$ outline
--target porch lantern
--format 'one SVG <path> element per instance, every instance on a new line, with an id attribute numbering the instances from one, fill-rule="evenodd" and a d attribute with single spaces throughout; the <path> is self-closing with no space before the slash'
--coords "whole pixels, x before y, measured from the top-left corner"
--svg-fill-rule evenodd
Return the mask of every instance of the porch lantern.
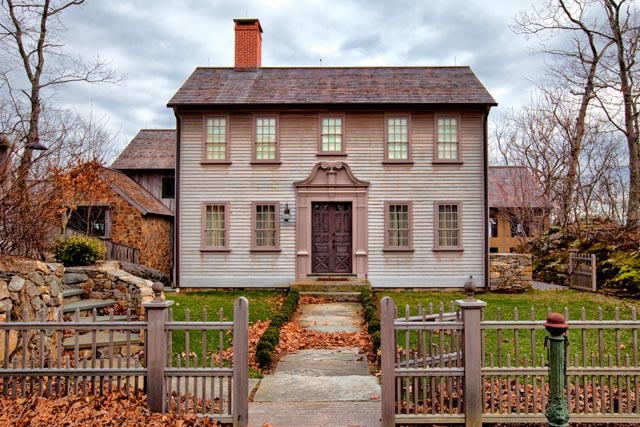
<path id="1" fill-rule="evenodd" d="M 285 206 L 283 214 L 283 219 L 285 222 L 289 222 L 290 218 L 290 210 L 287 202 L 286 204 L 285 202 Z"/>

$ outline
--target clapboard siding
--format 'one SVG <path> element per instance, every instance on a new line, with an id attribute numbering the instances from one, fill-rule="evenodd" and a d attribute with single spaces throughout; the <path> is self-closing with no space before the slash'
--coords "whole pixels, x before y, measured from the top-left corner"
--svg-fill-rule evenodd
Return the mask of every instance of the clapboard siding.
<path id="1" fill-rule="evenodd" d="M 253 115 L 248 113 L 221 112 L 230 116 L 230 165 L 201 164 L 203 120 L 203 114 L 183 114 L 181 127 L 180 190 L 180 287 L 287 286 L 295 277 L 296 250 L 295 229 L 295 189 L 293 183 L 307 178 L 317 161 L 338 160 L 348 163 L 356 178 L 369 182 L 368 225 L 368 276 L 374 286 L 423 286 L 428 287 L 461 286 L 470 274 L 481 284 L 484 280 L 484 223 L 483 152 L 484 112 L 462 112 L 461 152 L 463 164 L 432 164 L 434 148 L 433 134 L 434 116 L 432 112 L 414 112 L 411 117 L 413 165 L 384 165 L 384 113 L 346 113 L 346 156 L 317 156 L 318 113 L 279 113 L 280 165 L 251 165 Z M 280 221 L 280 253 L 251 253 L 251 205 L 253 201 L 279 201 L 281 213 L 286 202 L 292 210 L 292 219 L 288 223 Z M 392 200 L 404 200 L 413 202 L 413 233 L 414 251 L 410 253 L 384 253 L 384 202 Z M 434 203 L 445 200 L 462 202 L 463 252 L 434 252 Z M 228 202 L 230 209 L 229 252 L 200 252 L 202 202 Z"/>

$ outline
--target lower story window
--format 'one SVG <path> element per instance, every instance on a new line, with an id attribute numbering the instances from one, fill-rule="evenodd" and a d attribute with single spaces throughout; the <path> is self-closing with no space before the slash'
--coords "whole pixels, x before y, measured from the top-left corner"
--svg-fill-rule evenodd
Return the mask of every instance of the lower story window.
<path id="1" fill-rule="evenodd" d="M 435 248 L 442 250 L 457 250 L 462 249 L 461 243 L 460 216 L 460 203 L 451 203 L 443 202 L 441 203 L 436 203 L 436 240 Z"/>
<path id="2" fill-rule="evenodd" d="M 412 206 L 410 202 L 387 202 L 385 205 L 385 250 L 412 250 L 412 217 Z"/>
<path id="3" fill-rule="evenodd" d="M 253 220 L 253 229 L 252 250 L 278 250 L 279 246 L 279 203 L 273 202 L 257 202 L 253 204 L 253 210 L 252 214 Z"/>
<path id="4" fill-rule="evenodd" d="M 87 205 L 85 206 L 77 206 L 77 208 L 71 212 L 67 226 L 70 229 L 86 235 L 98 237 L 109 237 L 109 207 L 104 205 Z"/>
<path id="5" fill-rule="evenodd" d="M 206 249 L 228 249 L 228 203 L 204 203 L 203 234 L 203 247 Z"/>

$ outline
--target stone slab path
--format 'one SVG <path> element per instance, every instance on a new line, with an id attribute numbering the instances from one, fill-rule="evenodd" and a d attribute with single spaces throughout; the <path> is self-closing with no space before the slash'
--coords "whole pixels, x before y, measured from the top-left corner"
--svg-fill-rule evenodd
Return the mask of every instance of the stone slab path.
<path id="1" fill-rule="evenodd" d="M 261 427 L 266 424 L 270 424 L 274 427 L 288 427 L 292 426 L 319 427 L 379 427 L 381 410 L 379 381 L 375 376 L 370 375 L 366 356 L 360 353 L 358 348 L 341 348 L 329 350 L 305 350 L 283 357 L 272 375 L 268 375 L 260 381 L 253 399 L 249 406 L 249 427 Z M 301 304 L 298 318 L 299 322 L 310 329 L 326 332 L 356 332 L 363 320 L 360 313 L 361 305 L 357 303 L 326 303 L 324 304 Z"/>

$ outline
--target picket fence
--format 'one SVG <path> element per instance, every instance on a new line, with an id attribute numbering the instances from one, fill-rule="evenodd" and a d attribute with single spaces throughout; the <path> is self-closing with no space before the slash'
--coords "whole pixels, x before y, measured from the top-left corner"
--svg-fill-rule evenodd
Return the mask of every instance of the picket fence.
<path id="1" fill-rule="evenodd" d="M 504 320 L 499 310 L 496 320 L 483 320 L 484 302 L 472 299 L 457 301 L 451 313 L 418 307 L 417 315 L 412 317 L 410 308 L 400 317 L 391 298 L 385 297 L 381 302 L 382 378 L 382 420 L 385 427 L 401 424 L 432 424 L 463 423 L 469 426 L 480 426 L 484 423 L 502 423 L 544 422 L 548 395 L 548 358 L 544 343 L 547 333 L 539 316 L 532 309 L 523 320 L 515 309 L 512 320 Z M 566 390 L 571 422 L 640 423 L 640 366 L 638 362 L 638 332 L 640 324 L 635 308 L 623 319 L 617 308 L 609 321 L 605 319 L 600 309 L 593 320 L 589 320 L 583 308 L 580 317 L 572 320 L 567 309 L 563 313 L 570 327 L 566 335 Z"/>
<path id="2" fill-rule="evenodd" d="M 171 309 L 172 301 L 161 300 L 157 294 L 156 300 L 143 304 L 146 314 L 146 320 L 133 320 L 129 311 L 126 320 L 118 320 L 111 310 L 108 321 L 96 321 L 96 312 L 90 318 L 81 318 L 78 311 L 71 319 L 64 319 L 61 311 L 55 320 L 48 319 L 46 312 L 38 319 L 29 319 L 28 313 L 24 312 L 16 322 L 8 312 L 6 322 L 0 322 L 1 345 L 8 350 L 13 339 L 22 350 L 12 357 L 7 350 L 0 362 L 0 395 L 13 398 L 35 395 L 44 396 L 61 396 L 69 393 L 98 394 L 119 391 L 127 395 L 141 391 L 146 392 L 149 409 L 155 412 L 188 411 L 239 427 L 247 426 L 248 410 L 248 301 L 242 297 L 235 300 L 233 321 L 225 321 L 222 310 L 215 314 L 218 320 L 210 321 L 206 312 L 202 314 L 202 320 L 190 321 L 188 312 L 185 321 L 174 321 Z M 197 342 L 197 349 L 192 346 L 192 342 Z M 225 349 L 230 343 L 233 350 Z M 142 337 L 144 348 L 138 341 Z"/>

